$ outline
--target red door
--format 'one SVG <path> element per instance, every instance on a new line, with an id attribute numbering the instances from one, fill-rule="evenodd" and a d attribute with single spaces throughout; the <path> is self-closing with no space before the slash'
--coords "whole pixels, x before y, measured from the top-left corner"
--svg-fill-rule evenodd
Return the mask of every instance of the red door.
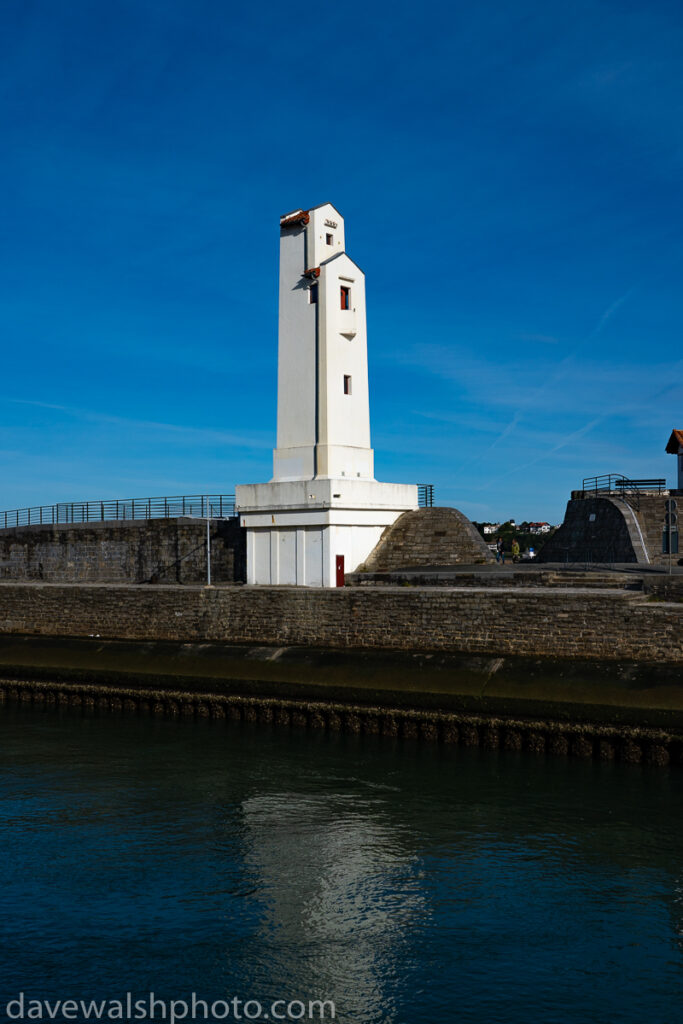
<path id="1" fill-rule="evenodd" d="M 345 582 L 344 565 L 344 555 L 336 555 L 336 587 L 343 587 Z"/>

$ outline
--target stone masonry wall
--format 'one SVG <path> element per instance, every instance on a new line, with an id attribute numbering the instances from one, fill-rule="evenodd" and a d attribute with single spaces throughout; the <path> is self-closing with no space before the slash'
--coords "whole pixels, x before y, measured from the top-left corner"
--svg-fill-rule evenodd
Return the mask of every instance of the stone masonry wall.
<path id="1" fill-rule="evenodd" d="M 672 575 L 666 574 L 660 574 L 644 575 L 643 580 L 643 592 L 654 599 L 672 602 L 673 601 L 683 602 L 683 576 L 674 574 Z"/>
<path id="2" fill-rule="evenodd" d="M 655 565 L 668 564 L 668 555 L 662 554 L 662 531 L 665 519 L 667 495 L 639 494 L 627 502 L 617 497 L 595 497 L 586 492 L 574 492 L 567 506 L 563 523 L 556 533 L 546 543 L 537 557 L 539 562 L 636 562 Z M 672 558 L 676 565 L 683 550 Z"/>
<path id="3" fill-rule="evenodd" d="M 564 515 L 564 521 L 554 536 L 547 541 L 537 559 L 541 562 L 636 562 L 653 565 L 668 565 L 670 556 L 661 553 L 661 539 L 667 511 L 666 505 L 669 494 L 657 495 L 642 494 L 628 499 L 628 503 L 620 498 L 596 498 L 581 490 L 574 490 Z M 672 557 L 676 566 L 683 555 L 683 541 L 680 552 Z M 683 512 L 683 500 L 677 499 L 680 506 L 679 514 Z M 647 553 L 645 558 L 643 544 Z"/>
<path id="4" fill-rule="evenodd" d="M 206 521 L 179 518 L 76 524 L 66 526 L 38 525 L 0 530 L 0 580 L 40 580 L 48 582 L 132 582 L 203 583 L 206 579 Z M 244 532 L 236 519 L 214 520 L 211 525 L 212 577 L 215 582 L 234 582 L 246 578 Z"/>
<path id="5" fill-rule="evenodd" d="M 536 560 L 542 563 L 590 562 L 607 563 L 630 563 L 639 561 L 622 508 L 610 498 L 573 498 L 568 502 L 563 523 L 553 536 L 546 541 Z"/>
<path id="6" fill-rule="evenodd" d="M 404 513 L 386 531 L 360 571 L 383 572 L 404 568 L 422 566 L 447 566 L 461 564 L 474 564 L 493 561 L 493 555 L 472 523 L 458 509 L 443 507 L 421 509 Z"/>
<path id="7" fill-rule="evenodd" d="M 653 602 L 626 591 L 553 591 L 548 588 L 513 590 L 439 588 L 317 589 L 278 587 L 153 587 L 0 583 L 0 633 L 126 639 L 150 639 L 192 642 L 207 640 L 239 644 L 336 648 L 471 652 L 497 655 L 514 654 L 601 659 L 632 659 L 683 662 L 683 605 Z"/>

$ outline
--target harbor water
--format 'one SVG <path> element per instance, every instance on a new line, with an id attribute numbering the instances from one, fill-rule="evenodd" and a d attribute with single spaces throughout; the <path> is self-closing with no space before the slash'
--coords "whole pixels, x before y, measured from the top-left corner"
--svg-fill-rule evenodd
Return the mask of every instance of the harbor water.
<path id="1" fill-rule="evenodd" d="M 338 1021 L 356 1024 L 432 1024 L 451 1021 L 489 1024 L 673 1022 L 683 1013 L 683 773 L 679 767 L 658 768 L 357 736 L 280 729 L 248 724 L 31 709 L 8 705 L 0 709 L 0 1013 L 9 1020 L 32 1000 L 141 1000 L 153 992 L 159 1000 L 249 1001 L 262 1007 L 261 1020 L 279 999 L 293 1004 L 292 1020 L 310 1000 L 332 1001 Z"/>

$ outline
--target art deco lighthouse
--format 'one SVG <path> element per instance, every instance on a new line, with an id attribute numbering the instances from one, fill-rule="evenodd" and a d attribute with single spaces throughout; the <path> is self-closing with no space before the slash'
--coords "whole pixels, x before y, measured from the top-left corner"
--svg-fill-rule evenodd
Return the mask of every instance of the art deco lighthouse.
<path id="1" fill-rule="evenodd" d="M 320 477 L 373 479 L 373 459 L 370 438 L 364 274 L 344 251 L 344 221 L 334 208 L 328 204 L 306 212 L 298 211 L 281 218 L 279 316 L 278 416 L 277 447 L 274 453 L 274 480 L 285 480 Z"/>
<path id="2" fill-rule="evenodd" d="M 370 438 L 364 274 L 345 252 L 344 219 L 330 203 L 307 210 L 297 210 L 280 218 L 280 258 L 277 446 L 274 452 L 272 481 L 268 484 L 239 486 L 236 497 L 241 523 L 247 530 L 247 582 L 332 586 L 343 583 L 343 571 L 351 571 L 369 555 L 382 533 L 402 512 L 417 507 L 417 488 L 412 485 L 384 484 L 375 482 Z"/>

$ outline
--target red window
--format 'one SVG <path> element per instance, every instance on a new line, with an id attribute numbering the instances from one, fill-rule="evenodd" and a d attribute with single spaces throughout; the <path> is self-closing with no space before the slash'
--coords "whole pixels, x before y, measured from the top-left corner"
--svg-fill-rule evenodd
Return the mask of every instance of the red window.
<path id="1" fill-rule="evenodd" d="M 350 310 L 350 288 L 346 286 L 341 286 L 340 292 L 341 306 L 341 310 Z"/>

